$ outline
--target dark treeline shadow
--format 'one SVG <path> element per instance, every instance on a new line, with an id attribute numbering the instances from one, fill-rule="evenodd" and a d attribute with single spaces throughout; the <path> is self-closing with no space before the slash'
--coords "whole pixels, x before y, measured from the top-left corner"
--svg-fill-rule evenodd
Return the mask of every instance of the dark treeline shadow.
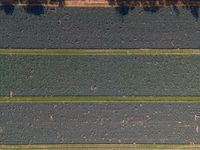
<path id="1" fill-rule="evenodd" d="M 14 11 L 14 5 L 13 4 L 6 1 L 2 1 L 4 2 L 1 2 L 0 10 L 3 10 L 6 15 L 12 15 Z"/>
<path id="2" fill-rule="evenodd" d="M 192 16 L 196 18 L 197 21 L 199 17 L 199 6 L 187 6 L 186 9 L 190 11 L 192 15 Z"/>
<path id="3" fill-rule="evenodd" d="M 44 14 L 44 7 L 42 3 L 42 0 L 26 0 L 27 4 L 24 8 L 25 11 L 30 14 L 39 15 Z"/>
<path id="4" fill-rule="evenodd" d="M 115 5 L 119 6 L 115 8 L 118 13 L 122 15 L 127 15 L 128 14 L 130 10 L 134 10 L 135 7 L 129 7 L 131 0 L 108 0 L 109 5 L 113 6 L 113 5 L 117 6 Z"/>
<path id="5" fill-rule="evenodd" d="M 135 0 L 108 0 L 109 5 L 114 6 L 118 6 L 115 8 L 118 13 L 122 15 L 126 15 L 128 14 L 130 10 L 134 10 L 135 7 L 129 7 L 131 3 L 132 2 Z M 144 11 L 150 12 L 153 13 L 157 13 L 155 12 L 159 11 L 160 7 L 156 6 L 155 7 L 156 1 L 152 0 L 149 0 L 150 6 L 144 7 L 143 6 Z"/>
<path id="6" fill-rule="evenodd" d="M 43 1 L 45 0 L 15 0 L 19 2 L 22 1 L 26 3 L 26 6 L 24 6 L 24 9 L 27 13 L 35 15 L 40 15 L 45 13 L 45 8 L 43 5 Z M 135 9 L 135 7 L 130 7 L 131 2 L 138 1 L 140 1 L 138 0 L 107 0 L 110 6 L 117 6 L 115 8 L 118 13 L 123 16 L 128 14 L 129 12 L 130 11 Z M 0 10 L 5 11 L 3 12 L 7 15 L 12 15 L 14 11 L 14 5 L 10 2 L 7 0 L 1 0 L 0 4 L 1 2 Z M 157 12 L 162 8 L 157 6 L 156 5 L 156 0 L 140 0 L 141 1 L 148 3 L 148 6 L 144 7 L 143 8 L 144 11 L 152 13 L 152 14 Z M 189 11 L 196 20 L 198 20 L 199 16 L 199 6 L 192 6 L 186 5 L 185 7 L 181 7 Z M 161 1 L 170 1 L 170 3 L 172 6 L 173 11 L 178 15 L 180 14 L 179 7 L 176 6 L 176 0 L 158 0 Z M 56 3 L 58 3 L 60 7 L 64 6 L 64 1 L 66 0 L 49 0 L 49 2 Z M 200 1 L 200 0 L 192 0 L 195 1 Z M 187 1 L 191 1 L 189 0 L 184 0 Z M 186 2 L 185 4 L 187 4 Z"/>
<path id="7" fill-rule="evenodd" d="M 134 10 L 135 7 L 129 7 L 131 2 L 136 1 L 134 0 L 107 0 L 109 4 L 109 5 L 114 6 L 118 6 L 115 8 L 117 12 L 121 15 L 126 15 L 130 12 L 128 11 Z M 147 12 L 154 13 L 158 12 L 162 7 L 160 7 L 156 6 L 156 0 L 142 0 L 146 2 L 147 2 L 149 6 L 143 7 L 143 10 Z M 187 5 L 184 7 L 180 7 L 186 9 L 191 12 L 192 16 L 198 20 L 199 16 L 199 9 L 200 7 L 198 6 L 187 6 Z M 179 7 L 176 6 L 176 1 L 174 0 L 167 0 L 171 3 L 173 11 L 178 15 L 180 14 Z M 167 1 L 165 0 L 159 0 L 162 1 Z"/>
<path id="8" fill-rule="evenodd" d="M 43 1 L 42 3 L 43 0 L 26 0 L 27 2 L 27 6 L 24 8 L 26 12 L 31 14 L 38 15 L 44 14 L 44 11 L 45 9 L 43 5 Z M 49 2 L 56 3 L 58 3 L 60 7 L 64 6 L 64 1 L 66 0 L 49 0 Z"/>
<path id="9" fill-rule="evenodd" d="M 26 6 L 23 7 L 26 12 L 30 14 L 39 15 L 44 14 L 44 7 L 42 3 L 42 0 L 21 0 L 26 3 Z M 10 2 L 6 0 L 5 1 L 1 1 L 0 3 L 1 7 L 0 5 L 0 10 L 3 10 L 6 15 L 12 15 L 14 11 L 15 7 L 14 4 L 13 4 Z M 19 0 L 15 0 L 19 2 L 21 1 Z"/>

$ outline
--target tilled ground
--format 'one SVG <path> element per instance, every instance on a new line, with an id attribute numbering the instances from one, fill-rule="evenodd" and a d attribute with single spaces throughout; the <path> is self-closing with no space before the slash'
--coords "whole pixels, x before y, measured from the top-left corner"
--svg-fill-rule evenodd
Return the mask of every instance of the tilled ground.
<path id="1" fill-rule="evenodd" d="M 28 3 L 3 0 L 0 4 L 12 6 L 2 7 L 6 14 L 0 13 L 0 48 L 200 48 L 199 40 L 200 34 L 198 17 L 199 1 L 130 1 L 76 1 L 33 1 Z M 199 103 L 155 103 L 81 103 L 0 103 L 0 144 L 7 144 L 71 143 L 188 143 L 199 143 L 200 137 L 199 132 Z M 200 75 L 199 55 L 179 56 L 58 56 L 42 56 L 0 55 L 0 92 L 0 96 L 61 95 L 167 95 L 200 96 L 199 80 Z M 12 5 L 41 5 L 37 11 L 36 7 L 25 8 L 26 14 L 22 7 Z M 123 8 L 80 8 L 80 6 L 88 7 L 92 6 L 113 7 L 119 6 Z M 78 8 L 64 7 L 48 8 L 47 6 L 78 6 Z M 174 6 L 171 8 L 161 8 L 156 6 Z M 185 9 L 175 7 L 177 6 L 189 6 Z M 138 5 L 145 8 L 133 8 Z"/>
<path id="2" fill-rule="evenodd" d="M 200 61 L 199 63 L 200 55 L 178 56 L 164 56 L 166 55 L 158 56 L 145 55 L 119 56 L 64 56 L 66 55 L 58 56 L 22 56 L 18 55 L 14 56 L 10 55 L 0 55 L 0 68 L 1 72 L 0 77 L 1 81 L 0 88 L 0 96 L 26 96 L 31 95 L 35 96 L 67 95 L 120 95 L 124 96 L 133 95 L 141 95 L 139 96 L 147 95 L 160 96 L 164 95 L 179 96 L 200 96 Z"/>
<path id="3" fill-rule="evenodd" d="M 198 10 L 192 8 L 188 10 L 183 8 L 143 8 L 127 9 L 105 8 L 59 7 L 54 8 L 42 7 L 25 9 L 21 7 L 16 7 L 11 9 L 4 8 L 5 14 L 2 10 L 0 13 L 0 40 L 0 48 L 117 48 L 132 48 L 130 49 L 139 48 L 199 48 L 200 46 L 199 40 L 200 36 L 199 26 L 200 26 Z"/>
<path id="4" fill-rule="evenodd" d="M 173 143 L 178 144 L 183 143 L 187 144 L 198 143 L 200 139 L 199 132 L 200 115 L 199 111 L 200 103 L 141 103 L 94 103 L 89 103 L 13 103 L 8 103 L 0 104 L 0 144 L 36 144 L 57 143 L 55 144 L 64 143 L 133 143 Z"/>

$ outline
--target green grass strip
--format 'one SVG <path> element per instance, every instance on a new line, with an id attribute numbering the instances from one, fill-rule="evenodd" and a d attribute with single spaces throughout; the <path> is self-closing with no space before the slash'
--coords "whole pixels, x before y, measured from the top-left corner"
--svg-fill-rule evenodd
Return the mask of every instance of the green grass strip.
<path id="1" fill-rule="evenodd" d="M 13 149 L 17 150 L 34 149 L 50 149 L 61 150 L 66 149 L 64 150 L 75 149 L 90 149 L 96 150 L 94 149 L 103 150 L 113 150 L 113 148 L 117 148 L 117 150 L 123 150 L 123 148 L 127 148 L 141 150 L 180 150 L 192 150 L 199 149 L 200 147 L 200 145 L 198 144 L 185 144 L 187 145 L 182 144 L 178 145 L 180 144 L 40 144 L 36 145 L 0 145 L 0 149 Z"/>
<path id="2" fill-rule="evenodd" d="M 200 54 L 200 49 L 0 49 L 0 54 L 3 55 L 3 54 L 8 55 L 8 54 L 11 55 L 195 55 Z"/>
<path id="3" fill-rule="evenodd" d="M 3 97 L 4 96 L 0 97 L 0 102 L 200 102 L 200 96 L 25 96 Z"/>

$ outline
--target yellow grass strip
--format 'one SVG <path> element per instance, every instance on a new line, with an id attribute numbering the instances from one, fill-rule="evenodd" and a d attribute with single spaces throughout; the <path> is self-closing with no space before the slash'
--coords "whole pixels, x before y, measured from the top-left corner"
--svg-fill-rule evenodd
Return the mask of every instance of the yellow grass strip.
<path id="1" fill-rule="evenodd" d="M 22 96 L 6 97 L 1 96 L 0 98 L 0 102 L 42 102 L 200 102 L 200 96 Z"/>
<path id="2" fill-rule="evenodd" d="M 0 49 L 0 55 L 42 55 L 200 55 L 200 49 Z"/>

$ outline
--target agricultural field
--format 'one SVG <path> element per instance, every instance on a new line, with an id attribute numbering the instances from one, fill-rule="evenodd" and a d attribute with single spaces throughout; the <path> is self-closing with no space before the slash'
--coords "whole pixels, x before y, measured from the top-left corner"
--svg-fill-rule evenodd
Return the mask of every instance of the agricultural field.
<path id="1" fill-rule="evenodd" d="M 137 6 L 134 10 L 129 9 L 125 10 L 111 7 L 109 8 L 96 7 L 90 8 L 80 7 L 46 7 L 31 10 L 27 12 L 23 7 L 18 7 L 16 6 L 11 14 L 4 13 L 3 8 L 0 14 L 0 21 L 1 27 L 0 42 L 1 48 L 90 48 L 129 48 L 133 49 L 135 48 L 139 49 L 144 48 L 189 48 L 200 48 L 199 39 L 200 35 L 199 28 L 200 24 L 198 20 L 198 9 L 190 10 L 181 7 L 176 9 L 170 7 L 158 9 L 145 9 Z"/>
<path id="2" fill-rule="evenodd" d="M 0 117 L 1 125 L 1 130 L 0 143 L 3 144 L 57 144 L 61 143 L 74 144 L 110 144 L 108 143 L 117 144 L 131 144 L 135 143 L 140 144 L 146 143 L 147 144 L 155 143 L 160 144 L 197 144 L 200 139 L 199 134 L 199 129 L 200 115 L 199 110 L 200 104 L 197 102 L 193 103 L 187 102 L 183 103 L 172 103 L 168 102 L 164 103 L 160 102 L 155 103 L 147 102 L 139 102 L 135 103 L 127 102 L 110 103 L 106 102 L 102 103 L 89 102 L 85 103 L 81 102 L 75 103 L 36 103 L 35 104 L 29 103 L 0 103 L 1 111 Z"/>
<path id="3" fill-rule="evenodd" d="M 118 95 L 122 96 L 135 95 L 144 96 L 144 95 L 167 96 L 199 96 L 200 92 L 200 87 L 198 83 L 200 79 L 200 65 L 199 63 L 200 55 L 88 55 L 27 55 L 0 55 L 1 77 L 2 81 L 0 85 L 0 95 L 3 96 L 21 96 L 25 95 L 38 96 L 47 96 L 56 95 L 54 96 L 83 95 Z"/>
<path id="4" fill-rule="evenodd" d="M 199 13 L 200 1 L 194 0 L 91 0 L 0 0 L 0 137 L 0 150 L 10 149 L 23 150 L 27 149 L 82 150 L 181 150 L 193 150 L 200 149 L 200 60 L 200 28 Z"/>

